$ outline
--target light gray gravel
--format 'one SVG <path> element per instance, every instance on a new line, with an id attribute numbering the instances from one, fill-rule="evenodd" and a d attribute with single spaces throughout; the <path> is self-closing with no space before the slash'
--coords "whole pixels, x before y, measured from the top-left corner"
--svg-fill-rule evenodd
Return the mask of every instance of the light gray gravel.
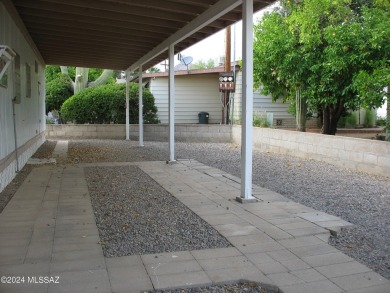
<path id="1" fill-rule="evenodd" d="M 164 189 L 149 176 L 136 166 L 125 166 L 121 167 L 94 167 L 86 168 L 86 177 L 97 224 L 105 257 L 132 255 L 139 255 L 157 253 L 229 247 L 230 243 L 206 222 L 199 217 Z"/>
<path id="2" fill-rule="evenodd" d="M 331 239 L 330 243 L 385 277 L 390 278 L 390 184 L 389 173 L 382 176 L 375 176 L 357 172 L 312 160 L 299 159 L 294 157 L 262 152 L 255 150 L 253 156 L 253 179 L 254 183 L 280 193 L 289 198 L 305 205 L 340 217 L 356 225 L 354 229 L 346 231 L 336 238 Z M 85 140 L 83 141 L 70 141 L 69 163 L 101 161 L 127 161 L 168 160 L 168 144 L 159 142 L 145 142 L 145 148 L 136 147 L 134 141 L 131 146 L 127 141 L 101 140 Z M 183 159 L 194 159 L 205 164 L 222 170 L 233 175 L 240 176 L 240 147 L 229 144 L 205 143 L 176 143 L 176 158 Z"/>

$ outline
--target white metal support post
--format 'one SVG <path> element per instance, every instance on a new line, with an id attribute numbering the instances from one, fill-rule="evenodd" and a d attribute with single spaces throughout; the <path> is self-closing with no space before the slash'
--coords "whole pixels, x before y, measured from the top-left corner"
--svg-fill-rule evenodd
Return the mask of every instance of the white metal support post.
<path id="1" fill-rule="evenodd" d="M 130 73 L 128 69 L 126 72 L 126 140 L 130 140 L 130 132 L 129 115 L 129 85 Z"/>
<path id="2" fill-rule="evenodd" d="M 175 161 L 175 157 L 174 150 L 175 152 L 174 140 L 175 142 L 174 133 L 175 126 L 174 123 L 174 45 L 170 44 L 172 45 L 169 45 L 169 84 L 168 88 L 169 94 L 168 92 L 169 100 L 169 160 L 170 162 Z"/>
<path id="3" fill-rule="evenodd" d="M 256 200 L 252 195 L 252 145 L 253 137 L 252 139 L 253 123 L 253 0 L 244 0 L 242 10 L 243 25 L 242 38 L 243 66 L 242 89 L 242 127 L 241 150 L 241 196 L 236 198 L 238 201 L 243 203 L 248 202 L 255 202 Z"/>
<path id="4" fill-rule="evenodd" d="M 142 69 L 142 65 L 140 65 L 139 68 L 139 146 L 144 146 L 143 139 L 143 91 L 142 76 L 143 74 Z"/>

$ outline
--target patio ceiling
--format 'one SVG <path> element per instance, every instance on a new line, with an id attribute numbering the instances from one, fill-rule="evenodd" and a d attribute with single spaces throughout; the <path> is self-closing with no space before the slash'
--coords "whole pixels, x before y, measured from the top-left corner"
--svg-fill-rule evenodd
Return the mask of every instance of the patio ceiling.
<path id="1" fill-rule="evenodd" d="M 162 50 L 161 44 L 167 44 L 175 41 L 175 54 L 240 20 L 242 5 L 237 5 L 243 1 L 207 0 L 60 0 L 1 0 L 10 6 L 14 6 L 32 39 L 42 56 L 46 64 L 62 65 L 123 70 L 130 68 L 132 69 L 142 61 L 144 70 L 155 65 L 167 58 L 167 52 Z M 192 24 L 205 20 L 212 10 L 218 11 L 217 6 L 224 6 L 227 2 L 233 3 L 234 9 L 222 15 L 214 14 L 214 20 L 195 32 L 191 30 Z M 254 11 L 258 11 L 276 0 L 274 0 L 254 0 Z"/>

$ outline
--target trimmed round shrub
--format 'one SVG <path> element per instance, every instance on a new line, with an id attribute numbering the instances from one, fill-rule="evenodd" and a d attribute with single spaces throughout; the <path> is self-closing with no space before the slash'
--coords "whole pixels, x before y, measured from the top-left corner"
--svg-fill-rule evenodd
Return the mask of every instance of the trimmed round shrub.
<path id="1" fill-rule="evenodd" d="M 68 76 L 60 73 L 58 77 L 46 83 L 46 112 L 54 110 L 60 110 L 62 105 L 67 99 L 73 95 L 72 91 L 70 89 L 70 81 Z"/>
<path id="2" fill-rule="evenodd" d="M 84 90 L 65 101 L 61 108 L 61 112 L 62 118 L 66 121 L 72 121 L 78 124 L 83 124 L 87 123 L 94 124 L 105 124 L 109 123 L 124 124 L 126 120 L 125 88 L 125 84 L 108 84 L 100 86 L 84 89 Z M 159 122 L 157 116 L 157 109 L 153 96 L 148 89 L 143 89 L 143 118 L 145 124 L 154 124 Z M 130 108 L 130 123 L 134 124 L 138 124 L 138 84 L 130 84 L 129 98 Z"/>

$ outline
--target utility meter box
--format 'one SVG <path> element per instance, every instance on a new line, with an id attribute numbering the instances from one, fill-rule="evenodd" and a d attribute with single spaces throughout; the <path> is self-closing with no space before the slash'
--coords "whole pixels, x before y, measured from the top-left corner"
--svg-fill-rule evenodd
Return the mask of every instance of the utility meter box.
<path id="1" fill-rule="evenodd" d="M 233 71 L 231 72 L 221 72 L 219 75 L 219 91 L 224 92 L 234 92 L 235 90 L 235 86 L 234 73 Z"/>

